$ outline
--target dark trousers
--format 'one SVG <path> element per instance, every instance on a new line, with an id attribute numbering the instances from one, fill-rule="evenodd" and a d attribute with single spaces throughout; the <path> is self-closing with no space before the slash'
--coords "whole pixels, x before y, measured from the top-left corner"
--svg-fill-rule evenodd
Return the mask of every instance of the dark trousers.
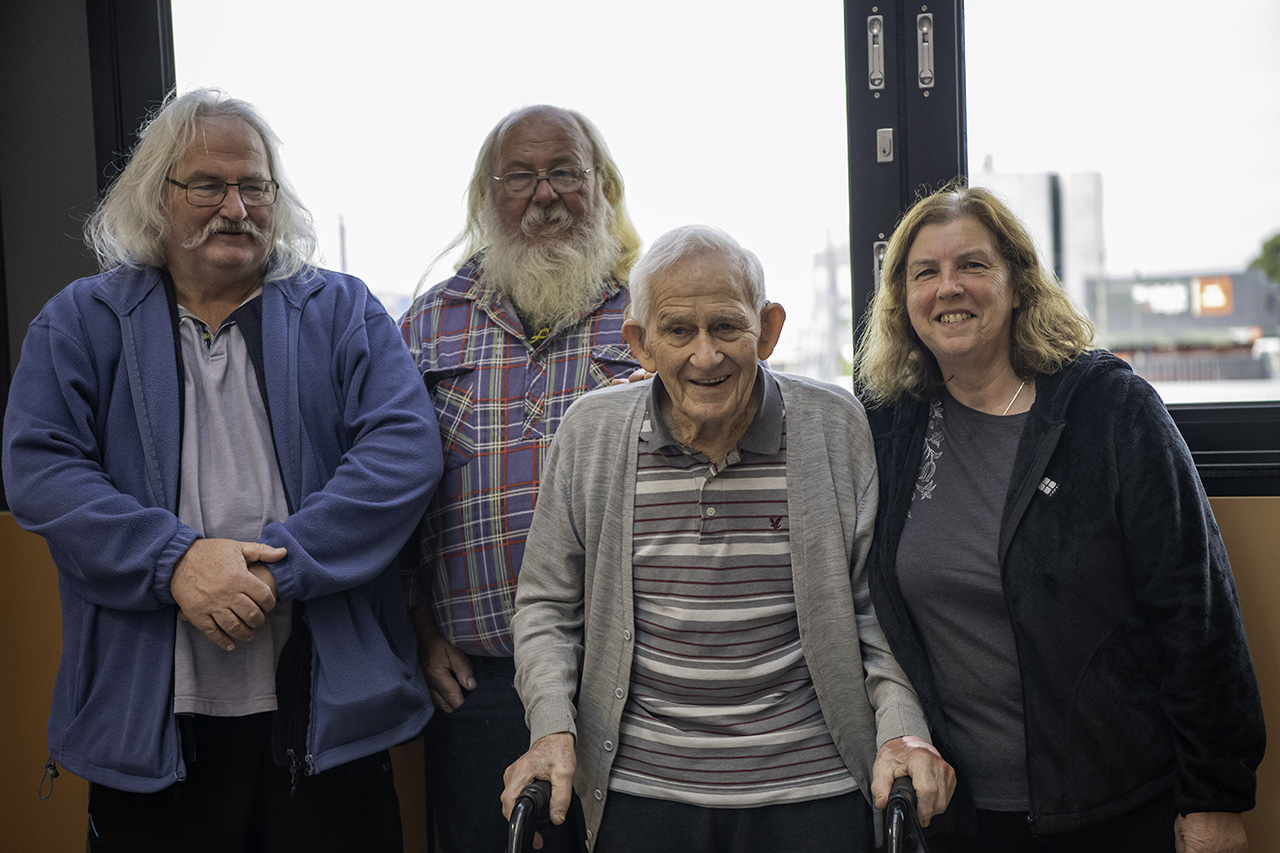
<path id="1" fill-rule="evenodd" d="M 746 851 L 768 851 L 772 853 L 870 853 L 874 848 L 874 829 L 872 809 L 860 793 L 811 801 L 744 808 L 706 808 L 687 804 L 610 792 L 605 805 L 595 853 L 742 853 Z"/>
<path id="2" fill-rule="evenodd" d="M 186 780 L 154 793 L 127 792 L 96 784 L 90 784 L 88 849 L 89 853 L 144 853 L 256 851 L 311 853 L 317 851 L 403 853 L 402 831 L 389 754 L 385 751 L 312 776 L 300 776 L 291 796 L 291 771 L 274 765 L 270 750 L 271 713 L 240 717 L 195 717 L 183 750 L 188 755 Z"/>
<path id="3" fill-rule="evenodd" d="M 1025 813 L 978 811 L 978 834 L 971 838 L 943 837 L 931 838 L 928 842 L 931 853 L 1173 853 L 1175 847 L 1173 826 L 1177 813 L 1171 796 L 1166 796 L 1096 826 L 1078 831 L 1033 836 Z"/>
<path id="4" fill-rule="evenodd" d="M 481 853 L 505 850 L 508 830 L 500 799 L 504 788 L 503 775 L 506 768 L 528 750 L 530 734 L 524 722 L 524 708 L 514 687 L 514 663 L 511 658 L 470 657 L 477 684 L 460 707 L 450 713 L 435 712 L 424 733 L 427 784 L 433 819 L 444 853 Z M 563 826 L 539 828 L 545 842 L 541 853 L 577 853 L 583 849 L 579 821 L 580 807 L 576 802 Z"/>

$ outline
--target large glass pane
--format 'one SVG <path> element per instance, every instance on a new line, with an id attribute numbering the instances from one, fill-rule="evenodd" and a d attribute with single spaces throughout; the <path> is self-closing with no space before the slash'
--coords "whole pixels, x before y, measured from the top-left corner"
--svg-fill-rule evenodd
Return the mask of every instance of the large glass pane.
<path id="1" fill-rule="evenodd" d="M 1100 343 L 1125 356 L 1170 402 L 1280 399 L 1280 315 L 1276 282 L 1250 264 L 1280 227 L 1280 49 L 1280 5 L 1272 0 L 1231 0 L 1209 5 L 1181 0 L 1156 4 L 1102 0 L 1031 4 L 1020 0 L 969 0 L 965 2 L 970 180 L 1000 190 L 1033 226 L 1046 258 L 1055 263 L 1072 295 L 1092 313 Z M 1280 265 L 1279 239 L 1271 249 Z"/>
<path id="2" fill-rule="evenodd" d="M 570 0 L 533 4 L 503 0 L 479 3 L 333 2 L 329 0 L 234 0 L 217 4 L 173 3 L 177 87 L 216 86 L 258 105 L 284 139 L 286 166 L 319 225 L 325 264 L 363 277 L 394 314 L 402 311 L 421 275 L 438 281 L 459 258 L 450 255 L 428 272 L 429 263 L 462 227 L 464 190 L 482 137 L 502 115 L 525 104 L 548 103 L 579 109 L 600 127 L 625 175 L 632 215 L 647 242 L 675 225 L 699 221 L 723 227 L 761 256 L 771 296 L 789 309 L 788 332 L 775 363 L 831 379 L 850 333 L 828 301 L 832 292 L 848 300 L 847 234 L 848 216 L 842 13 L 840 3 L 757 4 L 680 0 L 617 4 Z"/>

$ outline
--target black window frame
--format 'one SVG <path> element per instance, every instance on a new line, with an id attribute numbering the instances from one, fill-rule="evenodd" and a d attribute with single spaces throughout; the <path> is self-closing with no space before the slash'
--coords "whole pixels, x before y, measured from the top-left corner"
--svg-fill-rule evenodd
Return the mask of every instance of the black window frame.
<path id="1" fill-rule="evenodd" d="M 948 0 L 924 2 L 845 0 L 846 97 L 849 145 L 850 250 L 855 331 L 860 328 L 877 279 L 876 246 L 887 239 L 899 217 L 918 195 L 967 174 L 963 0 Z M 1167 407 L 1189 447 L 1207 493 L 1212 497 L 1280 495 L 1280 401 L 1248 403 L 1173 404 Z M 934 72 L 930 87 L 923 87 L 919 79 L 919 20 L 930 14 Z M 879 47 L 885 80 L 879 89 L 872 84 L 873 17 L 879 19 Z M 892 159 L 886 160 L 883 154 L 885 131 L 892 131 Z"/>
<path id="2" fill-rule="evenodd" d="M 99 195 L 121 169 L 136 140 L 140 126 L 174 88 L 176 79 L 171 0 L 85 0 L 94 118 L 94 140 Z"/>

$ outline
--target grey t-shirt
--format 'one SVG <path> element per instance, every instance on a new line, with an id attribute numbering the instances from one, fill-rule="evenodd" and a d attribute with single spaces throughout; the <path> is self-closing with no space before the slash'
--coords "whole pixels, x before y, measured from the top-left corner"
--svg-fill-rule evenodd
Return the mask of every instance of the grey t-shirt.
<path id="1" fill-rule="evenodd" d="M 1001 518 L 1017 446 L 1027 415 L 996 416 L 970 409 L 947 394 L 933 403 L 927 430 L 923 463 L 897 554 L 897 571 L 907 607 L 920 633 L 933 668 L 956 755 L 948 756 L 971 784 L 978 808 L 1006 811 L 1025 811 L 1029 804 L 1021 682 L 1011 624 L 1002 589 L 998 552 Z"/>
<path id="2" fill-rule="evenodd" d="M 179 518 L 205 537 L 257 541 L 265 524 L 288 517 L 288 506 L 278 469 L 264 402 L 240 327 L 230 318 L 215 332 L 180 306 L 179 334 L 184 364 L 185 401 Z M 191 624 L 178 620 L 174 665 L 174 712 L 216 716 L 242 716 L 276 709 L 275 664 L 292 625 L 290 604 L 279 601 L 250 642 L 238 642 L 230 653 L 219 648 Z"/>

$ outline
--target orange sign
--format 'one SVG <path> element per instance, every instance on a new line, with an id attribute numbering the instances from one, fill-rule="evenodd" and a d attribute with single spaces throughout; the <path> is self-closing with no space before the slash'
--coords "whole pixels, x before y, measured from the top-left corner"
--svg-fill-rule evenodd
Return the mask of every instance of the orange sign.
<path id="1" fill-rule="evenodd" d="M 1231 276 L 1214 276 L 1192 279 L 1193 311 L 1196 316 L 1230 316 L 1233 311 L 1233 301 L 1232 280 Z"/>

